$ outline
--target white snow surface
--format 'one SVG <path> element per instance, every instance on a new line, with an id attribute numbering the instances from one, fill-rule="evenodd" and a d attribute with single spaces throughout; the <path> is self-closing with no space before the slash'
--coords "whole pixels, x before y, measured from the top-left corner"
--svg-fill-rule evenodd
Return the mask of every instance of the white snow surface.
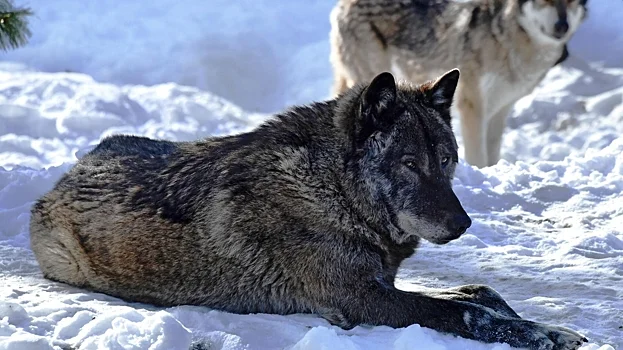
<path id="1" fill-rule="evenodd" d="M 505 344 L 485 344 L 439 333 L 416 325 L 403 329 L 360 327 L 345 332 L 312 315 L 237 315 L 195 306 L 160 308 L 121 300 L 43 279 L 29 246 L 28 224 L 30 207 L 83 154 L 103 137 L 121 132 L 180 141 L 247 131 L 270 116 L 262 113 L 328 97 L 331 76 L 328 58 L 328 14 L 334 1 L 285 2 L 280 0 L 232 1 L 114 1 L 30 0 L 27 4 L 35 10 L 32 41 L 27 47 L 0 55 L 0 69 L 0 349 L 186 349 L 190 348 L 230 349 L 511 349 Z M 572 57 L 563 65 L 554 68 L 534 92 L 518 102 L 510 116 L 503 146 L 503 159 L 497 165 L 479 170 L 460 162 L 454 183 L 455 191 L 475 223 L 463 237 L 445 246 L 426 244 L 401 267 L 397 284 L 400 289 L 443 288 L 472 283 L 491 284 L 524 318 L 570 327 L 591 339 L 582 349 L 623 349 L 623 2 L 616 0 L 591 0 L 589 17 L 570 45 Z"/>

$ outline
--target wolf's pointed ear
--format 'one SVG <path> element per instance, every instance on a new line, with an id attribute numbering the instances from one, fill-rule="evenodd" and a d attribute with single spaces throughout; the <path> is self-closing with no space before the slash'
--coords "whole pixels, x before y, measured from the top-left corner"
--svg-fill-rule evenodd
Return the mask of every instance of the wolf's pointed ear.
<path id="1" fill-rule="evenodd" d="M 392 74 L 388 72 L 383 72 L 376 76 L 365 90 L 362 102 L 362 112 L 369 113 L 376 117 L 378 117 L 389 109 L 393 107 L 396 99 L 396 85 L 395 80 Z"/>
<path id="2" fill-rule="evenodd" d="M 428 97 L 434 108 L 443 113 L 449 113 L 453 100 L 454 95 L 458 84 L 460 73 L 458 69 L 454 69 L 447 72 L 436 80 L 423 85 L 422 89 Z"/>
<path id="3" fill-rule="evenodd" d="M 375 77 L 363 92 L 361 99 L 361 133 L 365 135 L 358 135 L 364 138 L 373 132 L 390 122 L 389 118 L 391 118 L 390 113 L 395 104 L 397 95 L 396 84 L 393 75 L 388 72 L 383 72 Z"/>

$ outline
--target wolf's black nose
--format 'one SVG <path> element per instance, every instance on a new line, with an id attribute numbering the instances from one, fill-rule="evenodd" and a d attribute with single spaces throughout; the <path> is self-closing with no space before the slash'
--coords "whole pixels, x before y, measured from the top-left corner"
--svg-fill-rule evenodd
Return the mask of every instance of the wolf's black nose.
<path id="1" fill-rule="evenodd" d="M 450 222 L 450 227 L 449 227 L 451 231 L 456 233 L 459 236 L 466 232 L 467 229 L 471 226 L 472 222 L 469 216 L 465 214 L 458 214 L 453 217 Z"/>
<path id="2" fill-rule="evenodd" d="M 554 30 L 554 36 L 558 39 L 562 38 L 567 32 L 569 28 L 568 22 L 565 20 L 559 20 L 559 21 L 555 23 Z"/>

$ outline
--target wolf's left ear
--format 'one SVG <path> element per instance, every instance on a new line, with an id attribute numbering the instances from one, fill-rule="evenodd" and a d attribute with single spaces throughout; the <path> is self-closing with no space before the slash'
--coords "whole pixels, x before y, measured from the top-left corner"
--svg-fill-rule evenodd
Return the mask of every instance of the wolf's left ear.
<path id="1" fill-rule="evenodd" d="M 355 131 L 358 142 L 363 142 L 372 134 L 383 129 L 391 124 L 392 112 L 396 104 L 397 92 L 396 84 L 393 75 L 388 72 L 384 72 L 377 75 L 363 91 L 360 97 L 359 105 L 360 109 L 359 118 Z"/>
<path id="2" fill-rule="evenodd" d="M 435 81 L 423 85 L 422 89 L 428 98 L 433 107 L 444 114 L 450 112 L 450 110 L 459 79 L 460 73 L 458 69 L 454 69 L 449 71 Z"/>
<path id="3" fill-rule="evenodd" d="M 394 106 L 396 101 L 397 93 L 395 80 L 392 74 L 388 72 L 383 72 L 376 76 L 365 90 L 361 102 L 361 112 L 365 123 L 370 123 L 377 126 L 387 121 L 388 120 L 383 120 L 388 117 L 388 113 Z"/>

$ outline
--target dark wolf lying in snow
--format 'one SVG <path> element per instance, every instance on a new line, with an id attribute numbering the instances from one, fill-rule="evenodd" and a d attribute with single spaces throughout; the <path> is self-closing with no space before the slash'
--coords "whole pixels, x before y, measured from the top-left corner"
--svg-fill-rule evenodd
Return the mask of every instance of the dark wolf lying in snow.
<path id="1" fill-rule="evenodd" d="M 451 127 L 450 108 L 460 73 L 454 69 L 434 81 L 420 85 L 398 84 L 390 73 L 378 74 L 370 84 L 353 87 L 333 100 L 290 109 L 248 133 L 193 142 L 176 143 L 131 136 L 108 137 L 82 159 L 32 208 L 31 245 L 46 278 L 135 301 L 164 306 L 194 304 L 235 313 L 315 313 L 344 329 L 364 324 L 403 327 L 413 324 L 484 342 L 506 342 L 513 346 L 535 349 L 577 349 L 584 337 L 571 330 L 521 319 L 493 289 L 475 284 L 431 293 L 406 292 L 394 288 L 394 280 L 401 262 L 413 254 L 421 238 L 441 245 L 460 237 L 472 224 L 450 185 L 458 159 L 457 144 Z"/>

